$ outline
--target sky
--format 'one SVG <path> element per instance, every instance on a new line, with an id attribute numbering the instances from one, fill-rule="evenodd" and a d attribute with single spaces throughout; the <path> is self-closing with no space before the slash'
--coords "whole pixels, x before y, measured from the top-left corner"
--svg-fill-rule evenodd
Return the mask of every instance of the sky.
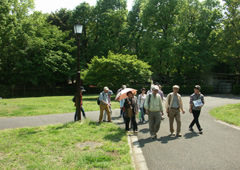
<path id="1" fill-rule="evenodd" d="M 92 6 L 95 5 L 97 0 L 35 0 L 35 10 L 38 11 L 42 11 L 44 13 L 48 13 L 55 12 L 57 10 L 62 8 L 73 9 L 78 5 L 83 2 L 87 2 L 88 3 Z M 133 6 L 134 0 L 127 0 L 127 6 L 128 10 L 131 10 L 132 6 Z"/>

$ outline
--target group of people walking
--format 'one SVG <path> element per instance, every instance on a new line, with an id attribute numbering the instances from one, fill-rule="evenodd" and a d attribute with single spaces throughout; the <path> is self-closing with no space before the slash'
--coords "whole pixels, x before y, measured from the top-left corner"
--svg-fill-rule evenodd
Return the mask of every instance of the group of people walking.
<path id="1" fill-rule="evenodd" d="M 178 93 L 180 88 L 177 84 L 172 87 L 173 91 L 164 98 L 164 94 L 159 83 L 155 83 L 155 85 L 152 85 L 150 90 L 148 91 L 144 88 L 141 89 L 141 93 L 136 97 L 136 93 L 132 91 L 128 91 L 125 98 L 120 101 L 120 117 L 122 117 L 125 124 L 125 130 L 128 131 L 132 128 L 133 132 L 138 132 L 138 125 L 135 117 L 139 114 L 139 123 L 146 123 L 145 119 L 145 115 L 148 115 L 149 130 L 152 139 L 156 139 L 158 131 L 159 131 L 161 122 L 164 118 L 163 103 L 165 100 L 166 113 L 169 119 L 169 124 L 170 136 L 174 136 L 181 137 L 181 116 L 180 112 L 185 113 L 183 106 L 183 102 L 180 94 Z M 190 97 L 190 102 L 189 111 L 193 116 L 193 120 L 189 126 L 189 130 L 193 132 L 193 126 L 196 124 L 200 134 L 202 134 L 202 130 L 201 126 L 199 122 L 199 118 L 202 108 L 204 104 L 204 96 L 200 93 L 201 88 L 198 84 L 194 88 L 194 93 Z M 111 122 L 111 112 L 112 114 L 111 105 L 111 97 L 113 93 L 108 87 L 104 87 L 103 91 L 99 94 L 98 103 L 100 108 L 99 123 L 103 121 Z M 118 90 L 117 94 L 123 90 L 127 88 L 124 84 L 121 89 Z M 84 117 L 86 117 L 83 108 L 81 102 L 81 110 Z M 174 119 L 177 125 L 176 132 L 174 129 Z M 84 89 L 82 88 L 80 97 L 82 97 L 82 92 Z M 75 113 L 75 120 L 77 119 L 76 117 L 77 115 Z M 75 99 L 72 100 L 75 102 Z"/>

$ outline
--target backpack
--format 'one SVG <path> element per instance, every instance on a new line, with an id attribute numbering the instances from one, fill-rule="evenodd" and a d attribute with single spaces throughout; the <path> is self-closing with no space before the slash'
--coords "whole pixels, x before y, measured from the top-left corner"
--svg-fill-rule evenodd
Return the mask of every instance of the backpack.
<path id="1" fill-rule="evenodd" d="M 99 98 L 100 98 L 100 95 L 97 99 L 97 103 L 99 106 L 101 102 Z M 102 95 L 100 94 L 104 95 L 103 91 L 102 93 L 99 94 Z"/>

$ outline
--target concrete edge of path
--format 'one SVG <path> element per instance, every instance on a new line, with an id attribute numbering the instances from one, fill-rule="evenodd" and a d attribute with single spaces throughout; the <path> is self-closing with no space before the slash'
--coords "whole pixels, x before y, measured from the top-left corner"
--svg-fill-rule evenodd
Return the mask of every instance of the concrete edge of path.
<path id="1" fill-rule="evenodd" d="M 128 134 L 127 136 L 128 140 L 128 146 L 129 144 L 131 158 L 134 169 L 139 170 L 148 170 L 147 164 L 143 154 L 142 150 L 138 141 L 138 137 L 136 135 L 132 134 Z M 121 121 L 119 120 L 113 120 L 113 123 L 121 123 Z"/>
<path id="2" fill-rule="evenodd" d="M 240 130 L 240 127 L 230 124 L 220 120 L 214 120 L 219 123 L 227 126 L 235 129 Z"/>
<path id="3" fill-rule="evenodd" d="M 130 148 L 131 151 L 130 151 L 132 159 L 134 164 L 134 168 L 137 170 L 148 170 L 148 169 L 145 158 L 144 157 L 142 150 L 138 141 L 138 137 L 134 135 L 128 135 L 128 140 Z"/>

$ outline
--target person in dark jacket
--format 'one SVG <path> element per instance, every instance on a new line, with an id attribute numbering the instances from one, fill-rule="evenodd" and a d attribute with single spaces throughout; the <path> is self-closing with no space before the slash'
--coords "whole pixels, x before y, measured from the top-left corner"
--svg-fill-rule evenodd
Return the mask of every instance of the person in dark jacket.
<path id="1" fill-rule="evenodd" d="M 82 105 L 83 105 L 82 98 L 82 92 L 87 91 L 84 89 L 85 88 L 81 86 L 80 89 L 80 101 L 81 101 L 80 105 L 80 109 L 84 118 L 86 119 L 86 117 L 84 109 Z M 76 109 L 74 117 L 74 121 L 80 120 L 79 119 L 77 114 L 76 99 L 76 94 L 72 100 L 75 104 Z"/>
<path id="2" fill-rule="evenodd" d="M 204 95 L 200 93 L 201 87 L 198 85 L 197 84 L 194 88 L 194 92 L 190 97 L 190 107 L 189 112 L 193 114 L 193 118 L 194 118 L 190 125 L 189 126 L 189 130 L 192 131 L 193 131 L 193 127 L 195 123 L 196 124 L 200 134 L 204 133 L 202 131 L 202 130 L 201 126 L 199 122 L 199 118 L 201 111 L 202 108 L 204 104 Z"/>
<path id="3" fill-rule="evenodd" d="M 132 123 L 133 131 L 136 132 L 138 132 L 138 129 L 136 121 L 136 115 L 138 112 L 137 98 L 135 97 L 134 96 L 132 92 L 128 92 L 127 95 L 129 97 L 125 99 L 124 105 L 124 109 L 125 115 L 124 113 L 125 121 L 125 127 L 126 131 L 129 131 L 129 124 L 131 120 Z"/>

